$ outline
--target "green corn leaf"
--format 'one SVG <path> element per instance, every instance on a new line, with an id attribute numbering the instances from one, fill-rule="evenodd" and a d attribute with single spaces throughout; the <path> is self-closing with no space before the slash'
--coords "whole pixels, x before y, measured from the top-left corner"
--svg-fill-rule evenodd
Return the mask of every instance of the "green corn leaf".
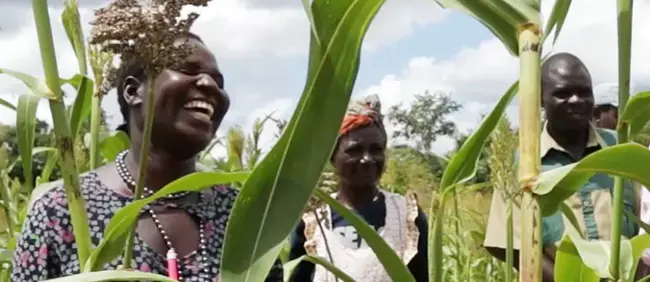
<path id="1" fill-rule="evenodd" d="M 552 214 L 557 210 L 559 202 L 562 202 L 578 191 L 587 180 L 596 173 L 605 173 L 636 181 L 647 187 L 650 187 L 650 174 L 647 173 L 647 167 L 650 167 L 650 150 L 638 144 L 632 143 L 626 143 L 602 149 L 582 159 L 580 162 L 564 166 L 541 173 L 538 185 L 533 189 L 534 193 L 540 195 L 540 204 L 544 217 Z"/>
<path id="2" fill-rule="evenodd" d="M 344 217 L 348 222 L 354 226 L 357 231 L 377 256 L 377 257 L 393 281 L 416 282 L 409 270 L 400 258 L 375 230 L 375 229 L 366 223 L 363 219 L 321 190 L 314 190 L 314 195 L 316 196 L 336 212 Z"/>
<path id="3" fill-rule="evenodd" d="M 556 0 L 551 14 L 546 24 L 543 36 L 542 43 L 546 40 L 553 29 L 555 28 L 555 32 L 553 40 L 554 45 L 559 35 L 569 11 L 571 4 L 571 0 Z"/>
<path id="4" fill-rule="evenodd" d="M 62 13 L 61 17 L 66 34 L 77 57 L 79 66 L 79 70 L 83 75 L 87 74 L 87 66 L 86 53 L 83 33 L 80 21 L 80 16 L 78 10 L 78 5 L 77 0 L 66 0 L 64 3 L 65 8 Z"/>
<path id="5" fill-rule="evenodd" d="M 9 109 L 16 111 L 16 106 L 15 106 L 11 103 L 7 101 L 4 99 L 0 98 L 0 106 L 3 106 Z"/>
<path id="6" fill-rule="evenodd" d="M 357 74 L 362 41 L 371 22 L 384 0 L 361 0 L 341 1 L 315 0 L 311 8 L 317 34 L 311 34 L 309 63 L 306 87 L 295 112 L 278 142 L 256 167 L 236 200 L 228 223 L 220 275 L 220 281 L 244 281 L 249 282 L 264 281 L 280 251 L 283 241 L 298 221 L 301 213 L 320 177 L 322 170 L 330 156 Z"/>
<path id="7" fill-rule="evenodd" d="M 114 161 L 118 154 L 124 150 L 130 148 L 130 139 L 127 134 L 121 131 L 116 131 L 112 136 L 108 137 L 101 141 L 100 149 L 102 155 L 106 160 L 110 162 Z"/>
<path id="8" fill-rule="evenodd" d="M 299 258 L 295 259 L 283 264 L 284 278 L 284 282 L 289 282 L 291 277 L 295 269 L 302 261 L 306 261 L 323 266 L 324 268 L 333 274 L 339 279 L 344 282 L 355 282 L 355 280 L 350 277 L 331 263 L 321 258 L 307 255 L 304 255 Z"/>
<path id="9" fill-rule="evenodd" d="M 32 162 L 33 164 L 32 153 L 35 138 L 36 122 L 36 111 L 41 97 L 30 95 L 23 95 L 19 96 L 16 119 L 18 146 L 20 153 L 23 170 L 23 174 L 25 178 L 25 184 L 27 191 L 31 191 L 33 189 Z"/>
<path id="10" fill-rule="evenodd" d="M 626 123 L 629 127 L 629 137 L 633 138 L 640 133 L 650 120 L 650 91 L 645 91 L 647 92 L 642 92 L 635 95 L 629 100 L 625 107 L 624 111 L 619 120 L 619 124 Z"/>
<path id="11" fill-rule="evenodd" d="M 165 276 L 149 273 L 136 271 L 114 270 L 104 271 L 84 273 L 55 279 L 46 280 L 45 282 L 92 282 L 115 281 L 135 281 L 170 282 L 177 282 L 177 280 L 171 279 Z"/>
<path id="12" fill-rule="evenodd" d="M 227 173 L 205 172 L 196 172 L 180 178 L 168 184 L 148 198 L 135 201 L 117 211 L 104 230 L 104 236 L 99 245 L 92 251 L 84 269 L 87 271 L 98 269 L 121 255 L 129 232 L 138 218 L 141 210 L 144 206 L 154 201 L 167 195 L 184 191 L 200 191 L 212 186 L 237 182 L 245 181 L 250 173 L 245 172 Z"/>
<path id="13" fill-rule="evenodd" d="M 87 77 L 79 74 L 66 81 L 76 88 L 77 92 L 70 116 L 70 128 L 72 132 L 72 135 L 76 137 L 79 133 L 83 122 L 87 120 L 90 114 L 91 108 L 91 103 L 94 86 L 93 81 Z"/>
<path id="14" fill-rule="evenodd" d="M 593 282 L 599 282 L 600 279 L 596 272 L 584 264 L 576 247 L 569 236 L 565 236 L 561 242 L 556 254 L 554 269 L 554 280 L 557 281 Z"/>
<path id="15" fill-rule="evenodd" d="M 47 85 L 44 80 L 39 79 L 24 73 L 7 69 L 0 68 L 0 74 L 5 74 L 13 77 L 22 81 L 29 89 L 31 93 L 35 96 L 52 100 L 59 100 L 59 98 Z"/>
<path id="16" fill-rule="evenodd" d="M 480 22 L 487 28 L 497 37 L 498 37 L 513 56 L 518 56 L 518 29 L 521 24 L 531 22 L 540 25 L 539 20 L 539 1 L 501 0 L 436 0 L 442 7 L 447 8 L 455 9 L 471 16 Z"/>
<path id="17" fill-rule="evenodd" d="M 502 97 L 490 114 L 486 117 L 477 130 L 473 132 L 456 154 L 450 160 L 443 174 L 440 185 L 442 191 L 448 191 L 456 185 L 469 181 L 475 175 L 477 168 L 479 158 L 486 142 L 502 117 L 505 110 L 516 94 L 518 90 L 518 83 L 514 83 Z"/>

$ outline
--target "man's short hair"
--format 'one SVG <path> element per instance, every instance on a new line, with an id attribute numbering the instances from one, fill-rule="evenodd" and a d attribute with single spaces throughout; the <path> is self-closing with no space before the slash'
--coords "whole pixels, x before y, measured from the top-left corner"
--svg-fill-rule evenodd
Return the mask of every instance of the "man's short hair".
<path id="1" fill-rule="evenodd" d="M 613 111 L 611 110 L 617 111 L 618 109 L 617 107 L 613 105 L 608 103 L 609 104 L 601 104 L 596 106 L 594 110 L 594 117 L 601 117 L 599 116 L 603 113 Z"/>

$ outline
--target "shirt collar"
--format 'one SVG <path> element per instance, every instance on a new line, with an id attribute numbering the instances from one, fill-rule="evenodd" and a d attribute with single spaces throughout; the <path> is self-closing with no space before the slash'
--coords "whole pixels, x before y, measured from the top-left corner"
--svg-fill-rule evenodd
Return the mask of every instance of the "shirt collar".
<path id="1" fill-rule="evenodd" d="M 564 152 L 569 152 L 559 145 L 552 136 L 548 133 L 547 128 L 547 121 L 543 125 L 541 134 L 540 139 L 540 156 L 543 157 L 552 149 Z M 586 148 L 598 146 L 602 148 L 607 147 L 607 144 L 600 135 L 597 130 L 597 128 L 594 123 L 589 123 L 589 137 Z"/>

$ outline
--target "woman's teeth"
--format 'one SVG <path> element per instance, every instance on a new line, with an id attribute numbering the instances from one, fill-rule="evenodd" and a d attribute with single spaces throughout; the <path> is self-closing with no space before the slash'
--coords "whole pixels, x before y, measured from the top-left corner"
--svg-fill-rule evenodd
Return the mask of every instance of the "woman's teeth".
<path id="1" fill-rule="evenodd" d="M 203 114 L 205 114 L 211 118 L 214 112 L 214 107 L 210 104 L 206 102 L 202 101 L 198 101 L 194 100 L 195 101 L 190 101 L 185 104 L 183 108 L 199 112 Z"/>

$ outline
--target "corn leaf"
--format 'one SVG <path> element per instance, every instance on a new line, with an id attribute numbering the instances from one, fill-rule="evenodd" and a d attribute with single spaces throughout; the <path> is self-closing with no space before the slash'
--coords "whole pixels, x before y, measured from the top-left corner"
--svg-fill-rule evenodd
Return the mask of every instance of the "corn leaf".
<path id="1" fill-rule="evenodd" d="M 29 89 L 32 94 L 39 97 L 54 100 L 58 100 L 58 96 L 48 87 L 44 80 L 39 79 L 24 73 L 7 69 L 0 68 L 0 74 L 5 74 L 13 77 L 22 81 Z"/>
<path id="2" fill-rule="evenodd" d="M 65 8 L 62 13 L 61 17 L 66 34 L 70 42 L 77 57 L 80 72 L 85 75 L 87 74 L 87 66 L 86 53 L 83 34 L 82 28 L 80 22 L 80 16 L 78 10 L 78 5 L 77 0 L 66 0 L 64 3 Z"/>
<path id="3" fill-rule="evenodd" d="M 295 269 L 302 261 L 306 261 L 310 262 L 314 264 L 318 264 L 322 266 L 333 274 L 342 281 L 347 282 L 355 282 L 355 280 L 350 277 L 335 266 L 331 263 L 321 258 L 307 255 L 304 255 L 299 258 L 295 259 L 283 264 L 284 278 L 284 282 L 289 282 L 292 275 Z"/>
<path id="4" fill-rule="evenodd" d="M 91 253 L 84 269 L 88 271 L 99 269 L 122 254 L 126 242 L 126 238 L 139 216 L 141 209 L 148 204 L 167 195 L 184 191 L 200 191 L 212 186 L 237 182 L 245 181 L 249 174 L 246 172 L 226 173 L 206 172 L 196 172 L 180 178 L 166 185 L 161 189 L 149 197 L 135 201 L 122 208 L 116 212 L 109 222 L 104 231 L 104 236 L 101 242 Z"/>
<path id="5" fill-rule="evenodd" d="M 485 144 L 501 119 L 505 110 L 516 94 L 518 90 L 518 83 L 514 83 L 501 98 L 493 110 L 483 121 L 477 130 L 473 132 L 463 145 L 451 159 L 448 164 L 443 174 L 440 185 L 442 191 L 447 191 L 456 185 L 469 181 L 476 173 L 479 158 Z"/>
<path id="6" fill-rule="evenodd" d="M 377 257 L 393 281 L 416 282 L 409 270 L 400 258 L 384 240 L 377 233 L 374 228 L 367 224 L 362 218 L 322 191 L 318 189 L 314 191 L 314 195 L 327 204 L 334 210 L 345 218 L 348 222 L 354 226 L 357 231 L 377 256 Z"/>
<path id="7" fill-rule="evenodd" d="M 552 214 L 557 210 L 559 202 L 562 202 L 578 191 L 585 182 L 596 173 L 604 173 L 622 177 L 636 181 L 647 187 L 650 187 L 650 174 L 647 173 L 647 167 L 650 167 L 650 150 L 636 143 L 626 143 L 602 149 L 584 158 L 579 162 L 564 166 L 541 173 L 538 184 L 533 190 L 535 194 L 541 195 L 540 200 L 540 204 L 544 217 Z"/>
<path id="8" fill-rule="evenodd" d="M 32 161 L 32 152 L 35 138 L 36 122 L 36 111 L 41 97 L 30 95 L 22 95 L 19 97 L 16 118 L 16 123 L 18 144 L 23 170 L 23 174 L 25 178 L 25 186 L 30 193 L 33 188 Z"/>
<path id="9" fill-rule="evenodd" d="M 487 28 L 497 37 L 498 37 L 513 56 L 518 56 L 518 29 L 520 25 L 529 22 L 535 23 L 539 25 L 539 1 L 501 0 L 436 0 L 442 7 L 454 9 L 465 13 L 471 16 L 480 22 Z"/>
<path id="10" fill-rule="evenodd" d="M 77 89 L 77 94 L 72 109 L 69 122 L 72 133 L 72 135 L 76 137 L 79 133 L 83 122 L 87 120 L 90 114 L 92 97 L 94 86 L 93 81 L 87 77 L 79 74 L 66 81 Z"/>
<path id="11" fill-rule="evenodd" d="M 11 103 L 7 101 L 4 99 L 0 98 L 0 106 L 3 106 L 9 109 L 16 111 L 16 106 L 15 106 Z"/>
<path id="12" fill-rule="evenodd" d="M 626 123 L 629 127 L 629 137 L 633 138 L 642 131 L 650 119 L 650 91 L 646 91 L 637 94 L 632 97 L 628 102 L 625 107 L 624 111 L 619 120 L 619 124 Z"/>
<path id="13" fill-rule="evenodd" d="M 556 0 L 552 11 L 545 28 L 542 41 L 543 43 L 547 39 L 552 30 L 555 28 L 555 32 L 553 40 L 554 45 L 559 35 L 569 11 L 570 6 L 571 4 L 571 0 Z"/>
<path id="14" fill-rule="evenodd" d="M 599 282 L 600 279 L 596 272 L 584 264 L 576 247 L 569 236 L 565 236 L 557 250 L 554 268 L 554 281 L 595 282 Z"/>
<path id="15" fill-rule="evenodd" d="M 55 279 L 45 280 L 45 282 L 91 282 L 114 281 L 135 281 L 170 282 L 178 282 L 175 280 L 161 275 L 150 273 L 136 271 L 116 270 L 111 270 L 107 271 L 102 271 L 78 274 Z"/>
<path id="16" fill-rule="evenodd" d="M 570 242 L 572 242 L 584 265 L 591 269 L 599 278 L 611 278 L 610 272 L 611 242 L 603 240 L 586 240 L 581 237 L 579 231 L 571 225 L 565 226 L 566 236 L 570 237 Z M 639 259 L 640 256 L 635 258 L 631 241 L 626 239 L 622 239 L 620 251 L 620 277 L 624 280 L 634 274 L 633 267 L 634 261 Z M 585 277 L 592 278 L 587 270 Z M 566 280 L 567 281 L 575 281 L 573 280 Z M 595 281 L 593 280 L 585 280 L 588 281 Z M 560 281 L 566 281 L 563 279 Z"/>
<path id="17" fill-rule="evenodd" d="M 121 131 L 116 131 L 112 136 L 108 137 L 101 141 L 101 145 L 100 146 L 102 155 L 106 160 L 110 162 L 114 161 L 118 154 L 124 150 L 130 148 L 130 139 L 127 134 Z"/>
<path id="18" fill-rule="evenodd" d="M 311 8 L 317 34 L 311 34 L 307 84 L 292 118 L 277 143 L 256 167 L 244 186 L 235 203 L 228 223 L 220 275 L 220 281 L 264 281 L 280 251 L 283 241 L 298 221 L 301 213 L 320 177 L 322 170 L 330 156 L 358 71 L 361 44 L 370 23 L 384 1 L 380 0 L 361 0 L 341 1 L 315 0 Z"/>

